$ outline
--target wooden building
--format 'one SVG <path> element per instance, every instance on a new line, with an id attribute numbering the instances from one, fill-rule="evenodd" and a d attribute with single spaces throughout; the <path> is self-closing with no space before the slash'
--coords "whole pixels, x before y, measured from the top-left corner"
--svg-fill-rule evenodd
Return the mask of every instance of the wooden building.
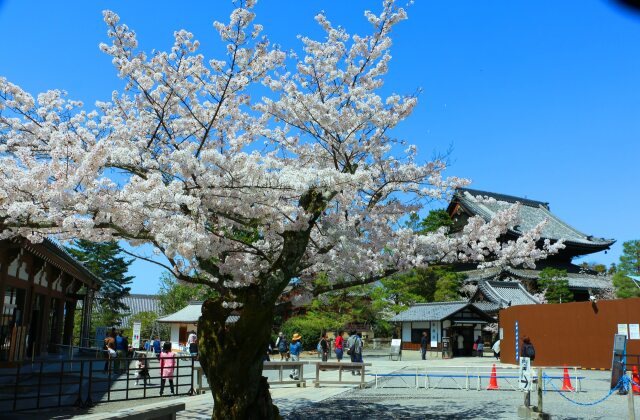
<path id="1" fill-rule="evenodd" d="M 176 312 L 158 319 L 157 322 L 161 323 L 168 324 L 170 328 L 170 340 L 164 340 L 171 342 L 173 350 L 180 351 L 185 351 L 189 332 L 193 330 L 197 333 L 197 324 L 202 312 L 202 301 L 191 301 L 188 305 Z M 239 319 L 239 315 L 230 315 L 226 321 L 227 324 L 234 323 Z"/>
<path id="2" fill-rule="evenodd" d="M 478 269 L 474 264 L 458 265 L 458 271 L 466 276 L 465 282 L 478 285 L 485 281 L 504 281 L 521 282 L 528 291 L 536 291 L 540 271 L 547 267 L 566 270 L 568 283 L 576 301 L 589 301 L 590 290 L 596 293 L 600 290 L 611 287 L 611 278 L 586 269 L 572 263 L 573 258 L 608 250 L 615 240 L 595 237 L 581 232 L 551 213 L 549 203 L 525 198 L 478 190 L 462 188 L 456 190 L 447 210 L 454 223 L 452 233 L 461 230 L 466 224 L 470 217 L 479 216 L 489 222 L 499 211 L 515 203 L 520 203 L 519 224 L 505 234 L 502 241 L 516 240 L 525 232 L 533 228 L 543 221 L 548 221 L 542 230 L 540 246 L 546 239 L 553 243 L 563 239 L 565 247 L 557 253 L 537 262 L 535 269 L 518 266 L 509 266 Z M 478 200 L 477 196 L 485 197 L 489 200 Z"/>
<path id="3" fill-rule="evenodd" d="M 95 291 L 99 289 L 101 281 L 62 248 L 50 240 L 45 240 L 41 243 L 33 244 L 22 238 L 0 241 L 0 293 L 4 297 L 0 302 L 0 364 L 41 356 L 60 351 L 60 345 L 71 345 L 73 340 L 74 318 L 78 301 L 82 299 L 84 308 L 90 308 Z M 88 346 L 88 340 L 91 311 L 84 309 L 82 314 L 81 333 L 81 345 Z"/>

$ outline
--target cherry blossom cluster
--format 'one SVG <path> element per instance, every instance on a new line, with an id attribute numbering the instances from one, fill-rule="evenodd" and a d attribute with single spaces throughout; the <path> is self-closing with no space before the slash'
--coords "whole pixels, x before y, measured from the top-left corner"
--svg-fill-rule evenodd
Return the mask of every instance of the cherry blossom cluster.
<path id="1" fill-rule="evenodd" d="M 411 114 L 418 101 L 414 95 L 380 94 L 391 59 L 392 29 L 407 16 L 404 9 L 387 0 L 379 14 L 365 12 L 372 33 L 362 37 L 333 26 L 324 13 L 315 18 L 326 34 L 322 41 L 301 36 L 302 52 L 288 55 L 272 45 L 254 21 L 253 1 L 244 1 L 231 15 L 228 23 L 214 22 L 214 28 L 227 45 L 225 54 L 215 59 L 205 59 L 191 33 L 177 30 L 171 50 L 149 54 L 138 50 L 137 35 L 110 10 L 103 13 L 110 41 L 100 45 L 124 82 L 124 88 L 88 112 L 81 103 L 67 99 L 63 91 L 49 91 L 35 97 L 5 79 L 0 79 L 0 239 L 21 235 L 35 242 L 50 234 L 61 239 L 80 238 L 99 241 L 120 237 L 134 245 L 149 243 L 170 262 L 168 266 L 180 279 L 211 285 L 229 298 L 226 307 L 237 308 L 237 291 L 252 283 L 282 289 L 293 276 L 309 280 L 322 271 L 335 283 L 366 282 L 398 270 L 433 262 L 478 261 L 484 264 L 531 264 L 562 244 L 547 244 L 538 248 L 541 226 L 523 234 L 518 240 L 504 244 L 497 239 L 517 222 L 517 206 L 508 207 L 489 222 L 474 217 L 459 235 L 450 235 L 444 230 L 421 236 L 400 227 L 405 216 L 434 199 L 446 199 L 455 188 L 469 184 L 467 179 L 444 175 L 448 165 L 442 160 L 420 163 L 416 148 L 393 136 L 393 129 Z M 261 98 L 254 93 L 266 90 L 270 91 Z M 295 61 L 294 70 L 285 67 Z"/>

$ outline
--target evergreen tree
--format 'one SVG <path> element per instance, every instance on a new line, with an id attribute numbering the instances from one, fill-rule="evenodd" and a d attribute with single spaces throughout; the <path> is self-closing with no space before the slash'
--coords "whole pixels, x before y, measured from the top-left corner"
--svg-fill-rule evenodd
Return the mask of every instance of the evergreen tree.
<path id="1" fill-rule="evenodd" d="M 563 303 L 570 302 L 574 300 L 573 294 L 570 290 L 566 270 L 563 270 L 547 267 L 540 272 L 538 283 L 539 288 L 544 291 L 545 300 L 549 303 Z"/>
<path id="2" fill-rule="evenodd" d="M 123 298 L 129 295 L 130 289 L 127 285 L 131 283 L 134 277 L 126 275 L 133 260 L 128 260 L 120 256 L 122 250 L 116 241 L 104 242 L 94 242 L 83 240 L 76 240 L 73 247 L 67 247 L 67 251 L 78 260 L 89 270 L 103 281 L 99 292 L 100 322 L 105 326 L 120 326 L 122 318 L 129 309 L 123 302 Z"/>
<path id="3" fill-rule="evenodd" d="M 160 303 L 160 307 L 163 314 L 170 314 L 182 309 L 191 301 L 197 300 L 202 301 L 217 296 L 217 292 L 207 287 L 200 285 L 191 284 L 180 282 L 169 272 L 162 272 L 160 280 L 161 284 L 158 296 Z"/>
<path id="4" fill-rule="evenodd" d="M 616 293 L 617 297 L 621 298 L 640 297 L 640 289 L 635 281 L 627 276 L 632 275 L 640 276 L 640 240 L 631 240 L 623 243 L 623 253 L 620 258 L 620 262 L 617 266 L 616 271 L 613 277 L 613 283 L 616 289 Z"/>

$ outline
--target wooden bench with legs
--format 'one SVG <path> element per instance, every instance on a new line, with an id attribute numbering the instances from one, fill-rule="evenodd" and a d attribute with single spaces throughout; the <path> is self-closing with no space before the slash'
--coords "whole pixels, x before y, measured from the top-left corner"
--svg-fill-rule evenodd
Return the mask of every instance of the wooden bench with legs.
<path id="1" fill-rule="evenodd" d="M 371 366 L 371 363 L 351 362 L 318 362 L 316 365 L 316 376 L 314 382 L 314 387 L 320 387 L 321 384 L 355 384 L 359 385 L 359 388 L 365 388 L 365 366 Z M 338 380 L 320 379 L 320 371 L 333 371 L 338 370 Z M 354 378 L 357 380 L 347 380 L 342 378 L 345 371 L 349 372 L 358 371 L 359 378 Z"/>

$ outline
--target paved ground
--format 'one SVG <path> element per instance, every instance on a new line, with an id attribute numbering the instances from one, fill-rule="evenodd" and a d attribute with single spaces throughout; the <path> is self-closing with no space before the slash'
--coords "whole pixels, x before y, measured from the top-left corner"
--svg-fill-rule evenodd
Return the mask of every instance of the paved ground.
<path id="1" fill-rule="evenodd" d="M 367 361 L 374 363 L 370 372 L 404 374 L 412 376 L 378 377 L 378 387 L 375 386 L 375 376 L 368 376 L 369 388 L 363 389 L 326 387 L 315 388 L 310 385 L 306 388 L 284 385 L 272 385 L 272 396 L 286 419 L 299 419 L 310 420 L 331 418 L 336 419 L 460 419 L 514 419 L 519 405 L 523 402 L 524 394 L 513 390 L 508 382 L 517 388 L 517 380 L 499 376 L 517 376 L 517 370 L 514 366 L 497 363 L 490 358 L 466 358 L 450 360 L 436 360 L 420 361 L 417 353 L 406 352 L 401 362 L 370 357 Z M 545 410 L 558 419 L 624 419 L 628 415 L 627 397 L 614 394 L 604 402 L 595 406 L 579 406 L 566 400 L 553 389 L 553 385 L 560 389 L 562 383 L 559 378 L 550 383 L 544 396 Z M 577 370 L 577 375 L 586 377 L 582 381 L 582 392 L 563 394 L 581 403 L 590 403 L 608 394 L 610 372 Z M 209 418 L 212 405 L 209 394 L 185 399 L 188 408 L 177 417 L 186 420 Z M 430 373 L 447 372 L 477 374 L 468 381 L 470 390 L 466 390 L 466 378 L 444 379 L 439 383 L 434 379 L 429 385 L 437 388 L 424 389 L 424 377 L 418 376 L 418 387 L 416 390 L 416 370 L 420 376 L 425 370 Z M 489 379 L 482 376 L 489 376 L 493 362 L 497 367 L 498 383 L 501 389 L 497 391 L 486 391 Z M 562 369 L 548 371 L 549 375 L 562 376 Z M 640 399 L 636 399 L 636 415 L 640 416 Z M 480 391 L 476 390 L 478 373 L 481 377 Z M 531 402 L 536 403 L 537 399 L 533 394 Z M 577 385 L 574 377 L 573 386 Z"/>
<path id="2" fill-rule="evenodd" d="M 380 355 L 365 354 L 365 361 L 373 364 L 367 377 L 368 385 L 367 389 L 357 389 L 352 386 L 314 388 L 311 381 L 316 369 L 305 370 L 305 377 L 309 379 L 306 388 L 289 385 L 272 385 L 272 395 L 284 418 L 310 420 L 330 418 L 335 419 L 456 419 L 460 418 L 479 419 L 513 419 L 523 400 L 523 393 L 510 389 L 518 384 L 514 378 L 504 378 L 500 376 L 516 376 L 518 371 L 513 366 L 500 364 L 491 358 L 465 358 L 449 360 L 432 359 L 425 361 L 419 360 L 418 352 L 405 352 L 402 361 L 390 361 Z M 613 395 L 605 401 L 595 406 L 579 406 L 566 400 L 549 385 L 544 400 L 545 411 L 560 419 L 622 419 L 628 416 L 628 400 L 626 396 Z M 577 370 L 577 375 L 586 377 L 582 382 L 582 392 L 563 394 L 581 403 L 590 403 L 608 394 L 610 372 Z M 211 394 L 201 396 L 151 399 L 144 402 L 180 401 L 186 403 L 186 410 L 177 416 L 182 420 L 209 419 L 212 408 Z M 112 412 L 118 409 L 142 404 L 140 400 L 116 403 L 101 404 L 91 409 L 90 413 Z M 424 372 L 434 375 L 444 371 L 464 376 L 469 372 L 468 391 L 466 377 L 440 380 L 431 377 L 426 390 Z M 492 364 L 496 363 L 499 385 L 501 389 L 497 391 L 486 391 L 490 375 Z M 47 418 L 67 418 L 79 412 L 58 413 L 56 417 L 50 414 Z M 408 376 L 378 377 L 377 388 L 375 374 L 402 374 Z M 328 378 L 337 377 L 337 372 L 321 372 Z M 640 416 L 640 399 L 636 398 L 636 416 Z M 562 370 L 551 370 L 548 374 L 561 376 Z M 559 388 L 562 380 L 553 380 L 553 384 Z M 316 362 L 317 358 L 307 357 L 308 362 Z M 537 403 L 535 392 L 532 396 L 532 403 Z M 270 372 L 269 376 L 275 378 L 276 372 Z M 477 375 L 481 376 L 479 390 Z M 418 385 L 416 389 L 416 372 Z"/>

